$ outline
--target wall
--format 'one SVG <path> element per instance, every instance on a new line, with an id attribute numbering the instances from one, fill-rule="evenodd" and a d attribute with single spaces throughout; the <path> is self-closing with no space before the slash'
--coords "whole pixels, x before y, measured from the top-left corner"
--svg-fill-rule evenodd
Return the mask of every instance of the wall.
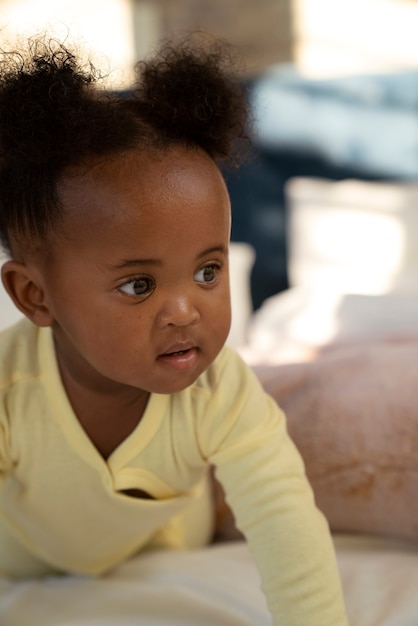
<path id="1" fill-rule="evenodd" d="M 152 40 L 179 30 L 201 26 L 218 36 L 227 38 L 238 47 L 246 59 L 249 73 L 256 74 L 277 63 L 294 62 L 303 73 L 312 76 L 331 76 L 362 72 L 375 72 L 418 67 L 418 47 L 416 43 L 416 31 L 418 23 L 418 3 L 413 0 L 154 0 L 133 0 L 134 11 L 148 17 L 145 21 L 138 19 L 136 33 L 137 41 Z M 154 16 L 152 36 L 148 27 L 151 12 Z"/>

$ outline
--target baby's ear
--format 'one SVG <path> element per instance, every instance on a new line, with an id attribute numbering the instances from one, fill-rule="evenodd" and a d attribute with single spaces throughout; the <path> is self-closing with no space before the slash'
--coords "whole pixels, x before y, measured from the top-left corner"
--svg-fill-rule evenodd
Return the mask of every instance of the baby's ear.
<path id="1" fill-rule="evenodd" d="M 18 309 L 37 326 L 49 326 L 53 323 L 53 319 L 46 301 L 44 292 L 34 270 L 23 263 L 13 260 L 9 260 L 4 263 L 1 269 L 1 275 L 3 284 L 10 297 Z"/>

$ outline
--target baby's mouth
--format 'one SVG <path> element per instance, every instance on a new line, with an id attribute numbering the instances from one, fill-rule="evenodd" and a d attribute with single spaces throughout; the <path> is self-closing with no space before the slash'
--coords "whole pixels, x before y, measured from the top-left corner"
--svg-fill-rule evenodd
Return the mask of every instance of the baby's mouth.
<path id="1" fill-rule="evenodd" d="M 191 348 L 188 348 L 178 351 L 168 352 L 161 356 L 175 356 L 184 354 L 188 352 Z"/>
<path id="2" fill-rule="evenodd" d="M 194 367 L 197 361 L 198 355 L 198 349 L 194 346 L 177 349 L 170 349 L 158 357 L 158 360 L 163 363 L 172 367 L 177 370 L 185 370 Z"/>

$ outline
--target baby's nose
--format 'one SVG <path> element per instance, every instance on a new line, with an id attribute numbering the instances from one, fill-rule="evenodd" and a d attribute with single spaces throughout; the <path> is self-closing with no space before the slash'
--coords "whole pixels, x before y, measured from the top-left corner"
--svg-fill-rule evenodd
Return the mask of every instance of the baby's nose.
<path id="1" fill-rule="evenodd" d="M 165 304 L 159 315 L 159 320 L 162 325 L 185 326 L 196 323 L 199 320 L 200 316 L 197 306 L 191 298 L 185 295 L 176 295 L 168 300 Z"/>

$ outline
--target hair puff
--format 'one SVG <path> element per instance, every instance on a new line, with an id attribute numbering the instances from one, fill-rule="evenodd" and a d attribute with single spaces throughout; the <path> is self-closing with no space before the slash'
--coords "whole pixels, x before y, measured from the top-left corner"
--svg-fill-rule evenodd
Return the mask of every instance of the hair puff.
<path id="1" fill-rule="evenodd" d="M 0 53 L 0 239 L 7 251 L 11 252 L 12 242 L 39 246 L 55 228 L 63 212 L 57 187 L 66 171 L 96 158 L 110 156 L 131 149 L 163 149 L 176 143 L 204 149 L 214 160 L 227 159 L 233 161 L 238 139 L 244 136 L 248 127 L 248 114 L 245 90 L 237 78 L 231 47 L 214 40 L 209 47 L 200 39 L 194 44 L 190 38 L 178 43 L 166 43 L 154 57 L 137 65 L 137 85 L 126 93 L 109 92 L 103 87 L 101 73 L 90 63 L 82 63 L 77 54 L 58 41 L 43 36 L 31 39 L 25 49 Z"/>

